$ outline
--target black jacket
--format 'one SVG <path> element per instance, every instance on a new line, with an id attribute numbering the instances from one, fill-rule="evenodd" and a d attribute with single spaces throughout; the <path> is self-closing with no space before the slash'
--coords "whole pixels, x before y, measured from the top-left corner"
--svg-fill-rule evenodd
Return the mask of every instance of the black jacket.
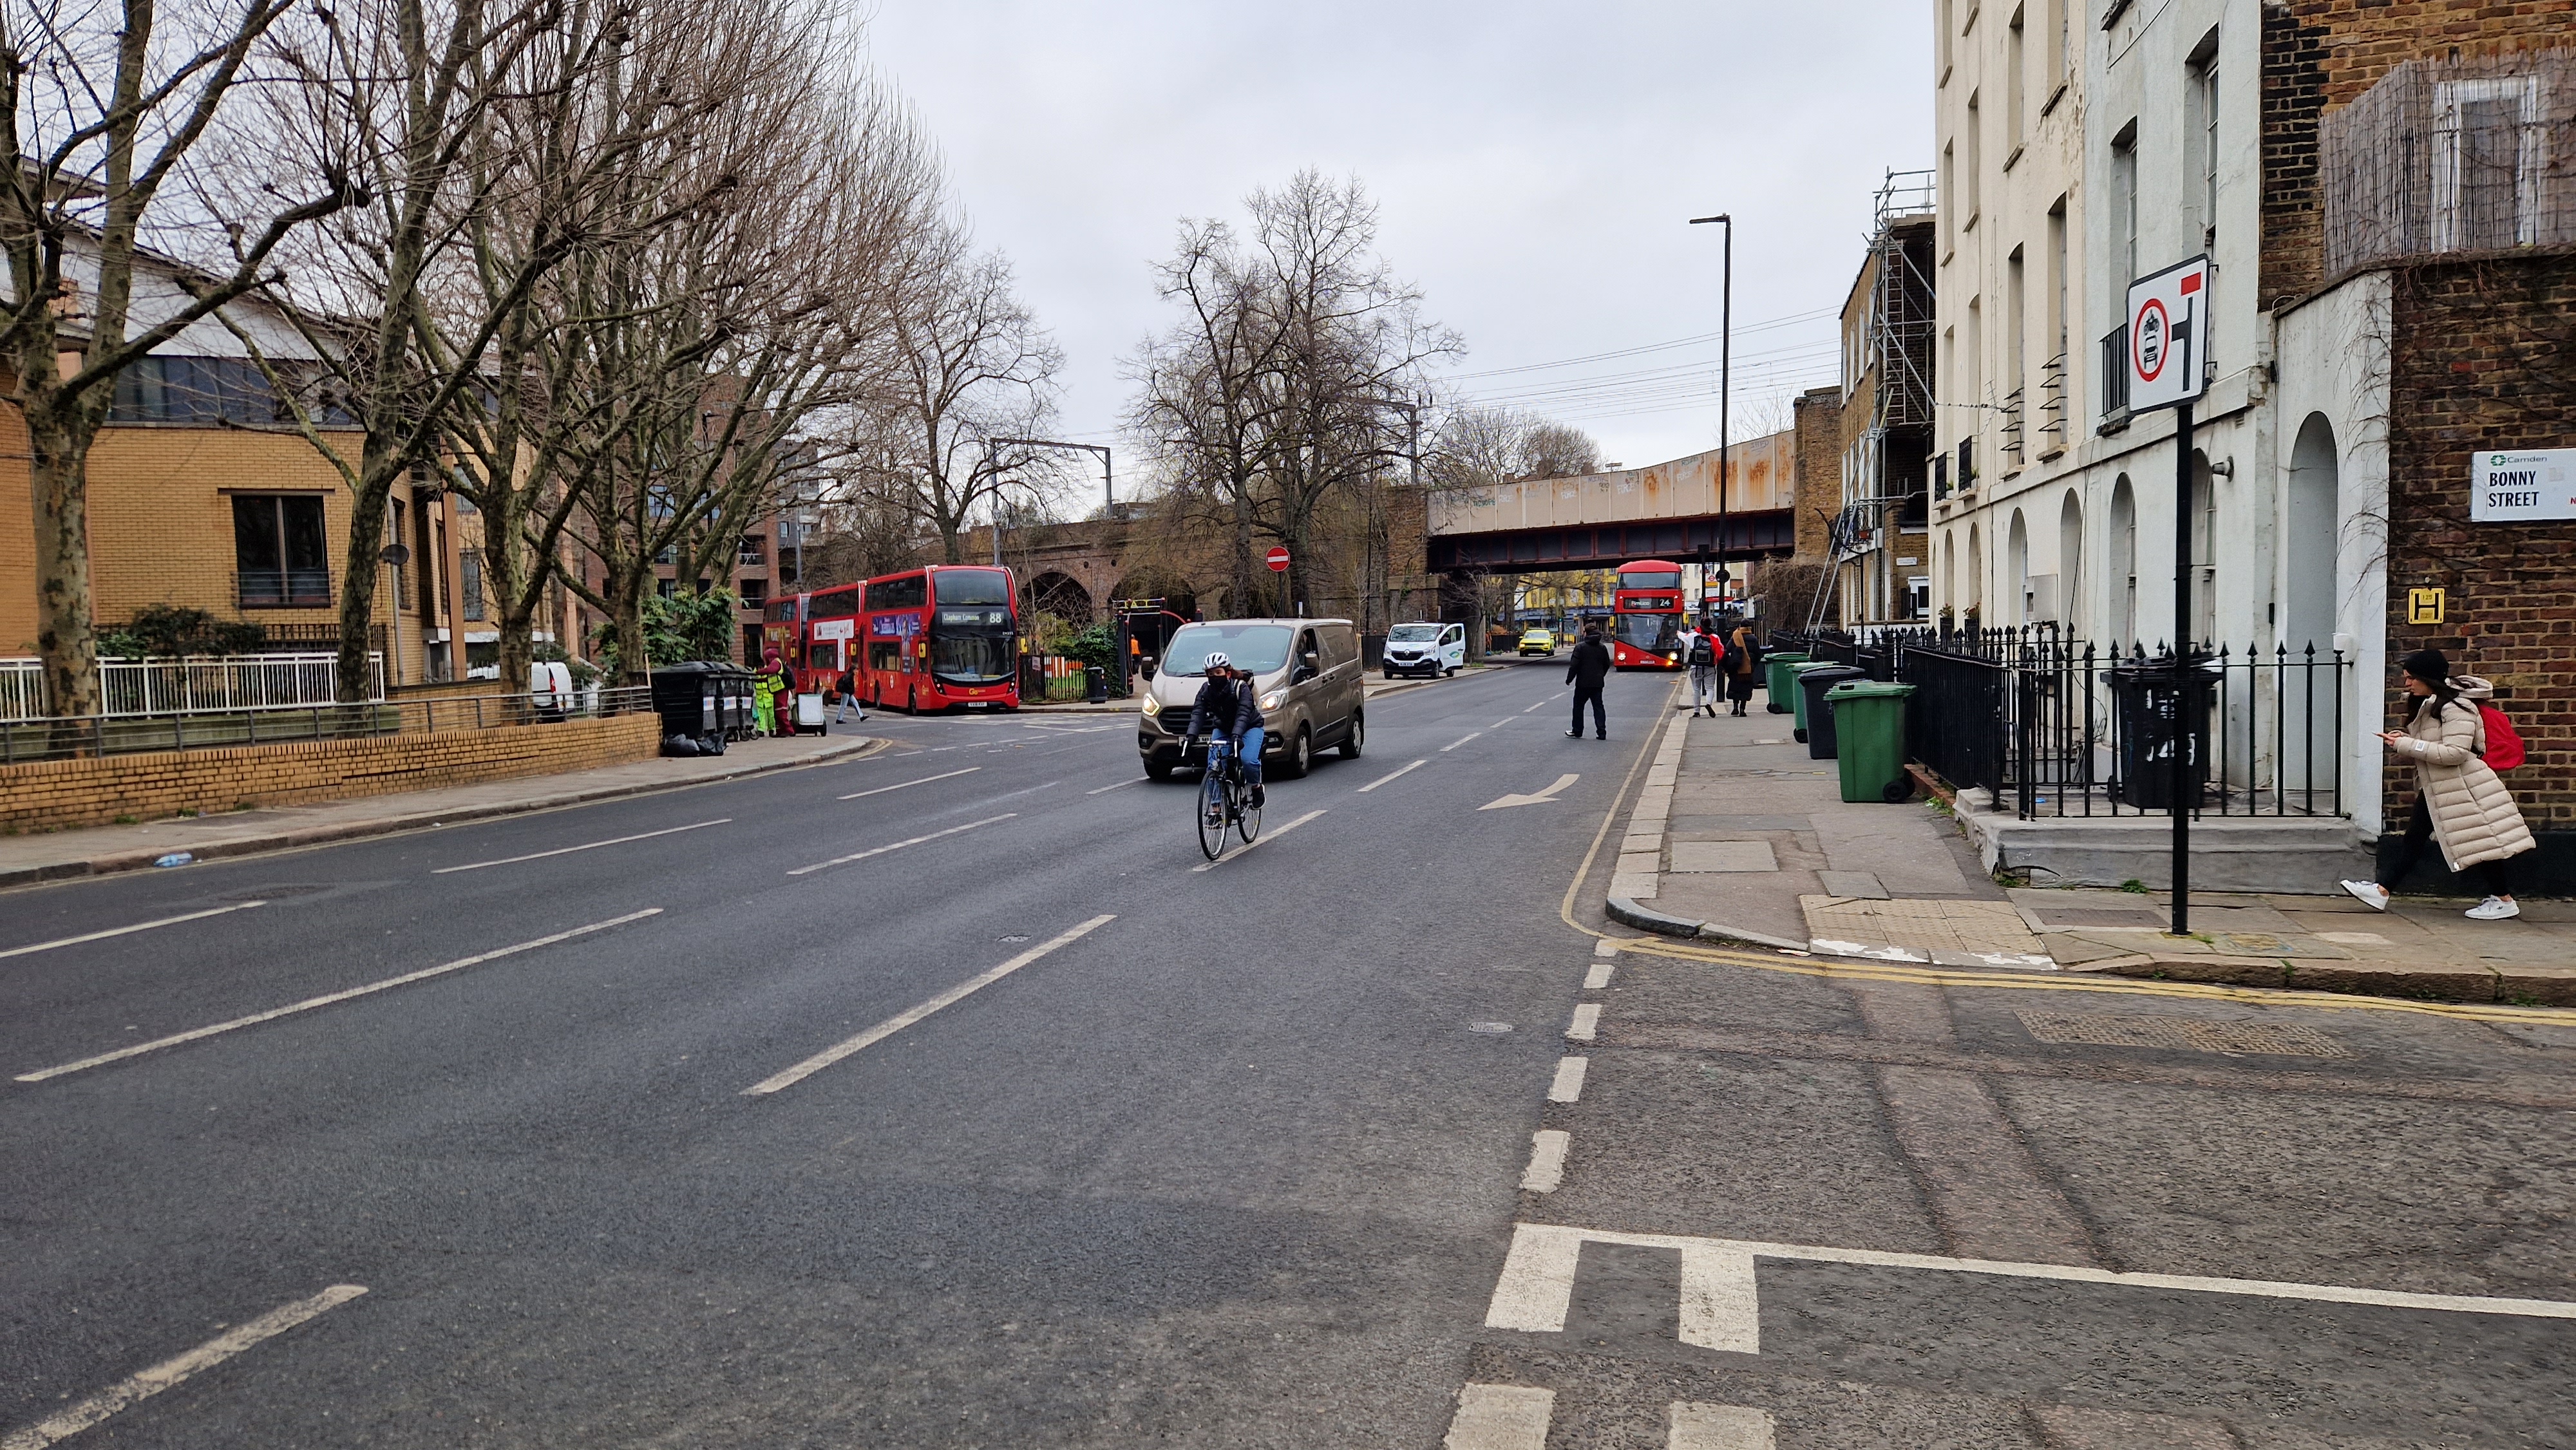
<path id="1" fill-rule="evenodd" d="M 1570 657 L 1566 681 L 1588 691 L 1601 688 L 1612 666 L 1612 658 L 1608 647 L 1595 638 L 1588 637 L 1574 647 Z"/>
<path id="2" fill-rule="evenodd" d="M 1201 734 L 1204 726 L 1240 741 L 1250 729 L 1263 727 L 1264 721 L 1257 707 L 1256 691 L 1250 681 L 1210 678 L 1204 682 L 1196 698 L 1185 734 L 1193 736 Z"/>

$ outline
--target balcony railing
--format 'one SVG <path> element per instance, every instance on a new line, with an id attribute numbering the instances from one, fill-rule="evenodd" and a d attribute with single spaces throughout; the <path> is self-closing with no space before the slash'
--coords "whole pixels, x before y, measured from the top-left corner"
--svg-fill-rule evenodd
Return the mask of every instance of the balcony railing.
<path id="1" fill-rule="evenodd" d="M 102 714 L 110 718 L 212 710 L 236 710 L 333 702 L 336 696 L 337 655 L 316 653 L 143 660 L 101 659 L 97 665 Z M 48 715 L 48 702 L 39 660 L 29 659 L 0 660 L 0 721 L 36 720 Z M 385 688 L 383 655 L 369 653 L 369 699 L 381 699 Z"/>
<path id="2" fill-rule="evenodd" d="M 242 569 L 237 572 L 238 601 L 241 607 L 328 607 L 333 603 L 330 573 L 328 569 Z"/>
<path id="3" fill-rule="evenodd" d="M 2025 461 L 2025 393 L 2023 388 L 2017 387 L 2008 393 L 2002 406 L 2001 447 L 2007 473 L 2021 468 Z"/>
<path id="4" fill-rule="evenodd" d="M 2067 443 L 2067 408 L 2068 354 L 2062 351 L 2043 365 L 2041 415 L 2039 452 L 2045 457 L 2063 450 Z"/>
<path id="5" fill-rule="evenodd" d="M 2127 419 L 2129 398 L 2128 387 L 2127 329 L 2125 324 L 2100 339 L 2102 394 L 2102 415 L 2106 424 L 2124 423 Z"/>

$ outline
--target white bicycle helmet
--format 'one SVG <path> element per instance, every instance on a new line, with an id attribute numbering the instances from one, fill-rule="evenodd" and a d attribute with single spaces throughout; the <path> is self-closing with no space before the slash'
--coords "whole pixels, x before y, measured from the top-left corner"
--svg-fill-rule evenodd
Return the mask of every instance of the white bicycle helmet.
<path id="1" fill-rule="evenodd" d="M 1222 651 L 1211 651 L 1206 657 L 1203 666 L 1203 670 L 1211 670 L 1230 667 L 1230 657 Z"/>

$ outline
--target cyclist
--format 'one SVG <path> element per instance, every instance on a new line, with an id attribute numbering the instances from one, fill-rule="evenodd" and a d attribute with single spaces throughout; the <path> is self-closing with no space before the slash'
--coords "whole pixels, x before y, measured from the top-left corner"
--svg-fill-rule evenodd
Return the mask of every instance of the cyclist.
<path id="1" fill-rule="evenodd" d="M 1237 743 L 1236 755 L 1251 793 L 1251 804 L 1257 809 L 1265 804 L 1261 764 L 1264 727 L 1250 673 L 1232 668 L 1230 658 L 1221 651 L 1211 651 L 1204 664 L 1206 680 L 1197 696 L 1184 734 L 1194 739 L 1200 735 L 1203 723 L 1213 738 L 1232 737 Z"/>

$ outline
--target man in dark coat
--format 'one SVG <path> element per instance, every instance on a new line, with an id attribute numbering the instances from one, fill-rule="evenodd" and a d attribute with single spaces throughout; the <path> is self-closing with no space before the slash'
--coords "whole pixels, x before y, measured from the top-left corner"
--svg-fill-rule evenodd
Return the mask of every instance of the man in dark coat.
<path id="1" fill-rule="evenodd" d="M 1574 686 L 1572 724 L 1567 733 L 1569 738 L 1580 738 L 1584 709 L 1588 700 L 1592 711 L 1597 739 L 1606 740 L 1606 714 L 1603 701 L 1603 686 L 1612 665 L 1610 650 L 1602 643 L 1598 625 L 1587 627 L 1584 639 L 1572 650 L 1566 681 Z"/>

